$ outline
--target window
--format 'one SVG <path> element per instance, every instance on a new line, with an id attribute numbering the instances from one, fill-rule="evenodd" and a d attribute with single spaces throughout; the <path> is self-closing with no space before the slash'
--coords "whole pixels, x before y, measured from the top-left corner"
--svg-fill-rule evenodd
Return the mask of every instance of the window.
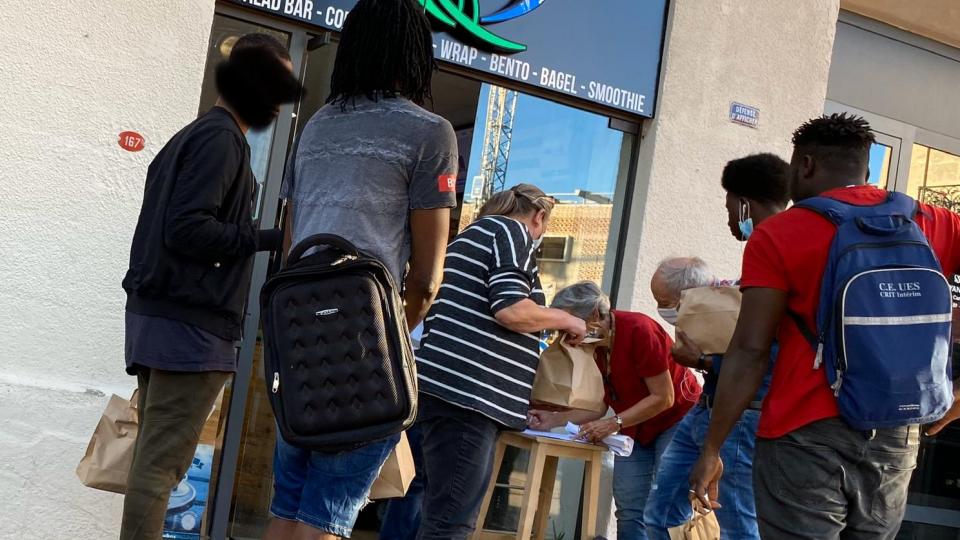
<path id="1" fill-rule="evenodd" d="M 511 95 L 500 98 L 505 89 L 483 84 L 475 121 L 476 129 L 467 178 L 472 180 L 471 189 L 466 195 L 460 222 L 460 230 L 472 222 L 484 190 L 495 192 L 523 182 L 536 185 L 557 200 L 540 253 L 540 275 L 548 303 L 559 289 L 582 280 L 604 284 L 614 265 L 617 234 L 614 217 L 621 210 L 623 201 L 616 199 L 617 187 L 626 182 L 628 160 L 621 159 L 631 154 L 635 136 L 611 129 L 606 117 L 517 92 L 515 105 L 510 105 Z M 495 138 L 509 134 L 510 142 Z"/>
<path id="2" fill-rule="evenodd" d="M 935 438 L 922 438 L 917 467 L 910 485 L 908 513 L 902 534 L 925 535 L 936 535 L 945 530 L 955 534 L 960 507 L 960 471 L 955 458 L 960 447 L 960 427 L 953 425 L 948 427 Z M 926 203 L 960 212 L 960 156 L 920 144 L 913 144 L 909 174 L 907 193 Z M 955 289 L 960 282 L 960 276 L 954 275 L 951 280 Z M 954 313 L 955 328 L 959 313 L 956 307 L 956 293 Z M 949 509 L 950 513 L 934 513 L 934 509 Z M 935 525 L 950 525 L 950 529 Z M 908 523 L 918 520 L 925 523 Z"/>
<path id="3" fill-rule="evenodd" d="M 949 153 L 919 144 L 913 144 L 907 193 L 912 196 L 924 202 L 949 208 L 955 211 L 960 210 L 960 156 Z"/>
<path id="4" fill-rule="evenodd" d="M 869 169 L 870 175 L 867 182 L 882 189 L 886 189 L 888 185 L 889 176 L 892 153 L 892 147 L 879 143 L 873 143 L 870 150 Z"/>
<path id="5" fill-rule="evenodd" d="M 549 303 L 559 289 L 579 281 L 590 280 L 602 286 L 609 283 L 615 267 L 619 227 L 629 163 L 633 157 L 635 136 L 612 128 L 607 117 L 484 83 L 481 88 L 474 123 L 474 135 L 468 161 L 467 186 L 459 224 L 461 230 L 472 222 L 485 195 L 523 183 L 535 185 L 557 200 L 537 256 L 542 286 Z M 518 486 L 524 486 L 529 455 L 527 451 L 511 448 L 505 453 L 488 515 L 482 524 L 485 529 L 497 531 L 517 531 L 522 499 Z M 582 462 L 560 459 L 548 527 L 556 537 L 576 538 L 577 533 L 583 474 Z"/>
<path id="6" fill-rule="evenodd" d="M 572 247 L 572 238 L 568 236 L 545 236 L 537 253 L 537 260 L 541 262 L 568 262 L 570 259 L 570 251 Z"/>

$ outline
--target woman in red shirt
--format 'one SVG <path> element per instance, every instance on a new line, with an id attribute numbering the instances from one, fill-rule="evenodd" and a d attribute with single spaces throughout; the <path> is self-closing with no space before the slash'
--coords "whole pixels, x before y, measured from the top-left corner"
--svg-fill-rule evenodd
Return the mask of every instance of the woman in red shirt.
<path id="1" fill-rule="evenodd" d="M 596 284 L 582 281 L 558 292 L 551 305 L 584 319 L 598 334 L 611 336 L 611 346 L 597 349 L 596 360 L 605 382 L 605 401 L 615 414 L 610 416 L 592 411 L 573 410 L 560 412 L 531 410 L 529 424 L 532 429 L 547 430 L 572 422 L 581 425 L 580 438 L 595 442 L 620 432 L 633 438 L 637 442 L 631 457 L 615 457 L 613 489 L 618 525 L 618 540 L 646 540 L 643 516 L 660 458 L 672 438 L 676 425 L 697 401 L 701 388 L 692 372 L 674 362 L 670 353 L 673 341 L 657 322 L 643 314 L 610 309 L 609 300 Z"/>

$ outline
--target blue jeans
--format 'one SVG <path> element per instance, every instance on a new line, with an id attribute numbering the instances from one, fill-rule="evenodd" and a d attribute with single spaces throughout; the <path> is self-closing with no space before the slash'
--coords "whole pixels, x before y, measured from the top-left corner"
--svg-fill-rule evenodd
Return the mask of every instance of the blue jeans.
<path id="1" fill-rule="evenodd" d="M 405 496 L 401 498 L 389 499 L 386 504 L 381 519 L 379 540 L 415 540 L 420 523 L 424 488 L 423 476 L 423 455 L 421 443 L 421 430 L 419 424 L 415 424 L 406 431 L 413 458 L 416 474 L 409 487 Z"/>
<path id="2" fill-rule="evenodd" d="M 615 456 L 613 482 L 613 495 L 616 506 L 617 540 L 647 540 L 644 522 L 644 513 L 651 492 L 656 490 L 658 483 L 657 472 L 662 457 L 673 437 L 677 427 L 675 425 L 661 434 L 648 446 L 635 446 L 630 457 Z"/>
<path id="3" fill-rule="evenodd" d="M 274 461 L 274 493 L 270 511 L 277 518 L 289 521 L 299 521 L 312 527 L 338 536 L 349 537 L 360 511 L 367 503 L 370 489 L 387 458 L 400 439 L 397 435 L 373 442 L 357 449 L 338 453 L 327 453 L 315 452 L 290 445 L 278 433 Z"/>
<path id="4" fill-rule="evenodd" d="M 425 489 L 422 507 L 422 519 L 417 538 L 421 540 L 466 540 L 473 535 L 483 497 L 492 473 L 495 446 L 501 426 L 491 419 L 477 412 L 465 409 L 425 394 L 421 393 L 417 424 L 421 430 Z"/>
<path id="5" fill-rule="evenodd" d="M 648 504 L 645 520 L 650 538 L 656 540 L 669 540 L 667 529 L 684 523 L 692 517 L 692 509 L 689 497 L 689 475 L 699 456 L 710 422 L 710 410 L 698 406 L 691 410 L 679 425 L 672 444 L 662 458 L 658 476 L 658 487 Z M 725 467 L 719 486 L 719 503 L 723 506 L 715 512 L 720 525 L 722 540 L 733 540 L 760 539 L 759 535 L 752 480 L 753 461 L 755 446 L 755 436 L 760 413 L 754 410 L 746 410 L 720 449 L 721 458 Z"/>

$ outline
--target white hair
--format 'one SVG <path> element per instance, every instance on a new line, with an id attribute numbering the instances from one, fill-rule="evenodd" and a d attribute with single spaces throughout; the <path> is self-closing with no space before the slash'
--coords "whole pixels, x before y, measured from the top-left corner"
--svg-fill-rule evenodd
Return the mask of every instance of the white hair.
<path id="1" fill-rule="evenodd" d="M 557 292 L 550 307 L 560 309 L 587 321 L 596 311 L 602 319 L 610 311 L 610 301 L 597 284 L 589 281 L 582 281 L 566 287 Z"/>
<path id="2" fill-rule="evenodd" d="M 679 296 L 681 292 L 688 289 L 711 286 L 716 281 L 705 261 L 697 257 L 674 257 L 666 259 L 659 264 L 657 272 L 663 279 L 668 289 L 674 294 Z"/>

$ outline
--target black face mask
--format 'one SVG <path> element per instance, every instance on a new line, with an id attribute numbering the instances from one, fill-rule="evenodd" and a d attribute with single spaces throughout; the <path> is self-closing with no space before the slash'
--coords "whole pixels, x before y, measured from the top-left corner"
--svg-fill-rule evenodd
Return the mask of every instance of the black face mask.
<path id="1" fill-rule="evenodd" d="M 299 82 L 279 58 L 273 52 L 259 48 L 247 48 L 233 51 L 229 59 L 217 66 L 216 75 L 217 88 L 222 98 L 244 122 L 255 129 L 268 127 L 275 118 L 280 105 L 295 101 L 302 94 L 302 88 Z"/>

